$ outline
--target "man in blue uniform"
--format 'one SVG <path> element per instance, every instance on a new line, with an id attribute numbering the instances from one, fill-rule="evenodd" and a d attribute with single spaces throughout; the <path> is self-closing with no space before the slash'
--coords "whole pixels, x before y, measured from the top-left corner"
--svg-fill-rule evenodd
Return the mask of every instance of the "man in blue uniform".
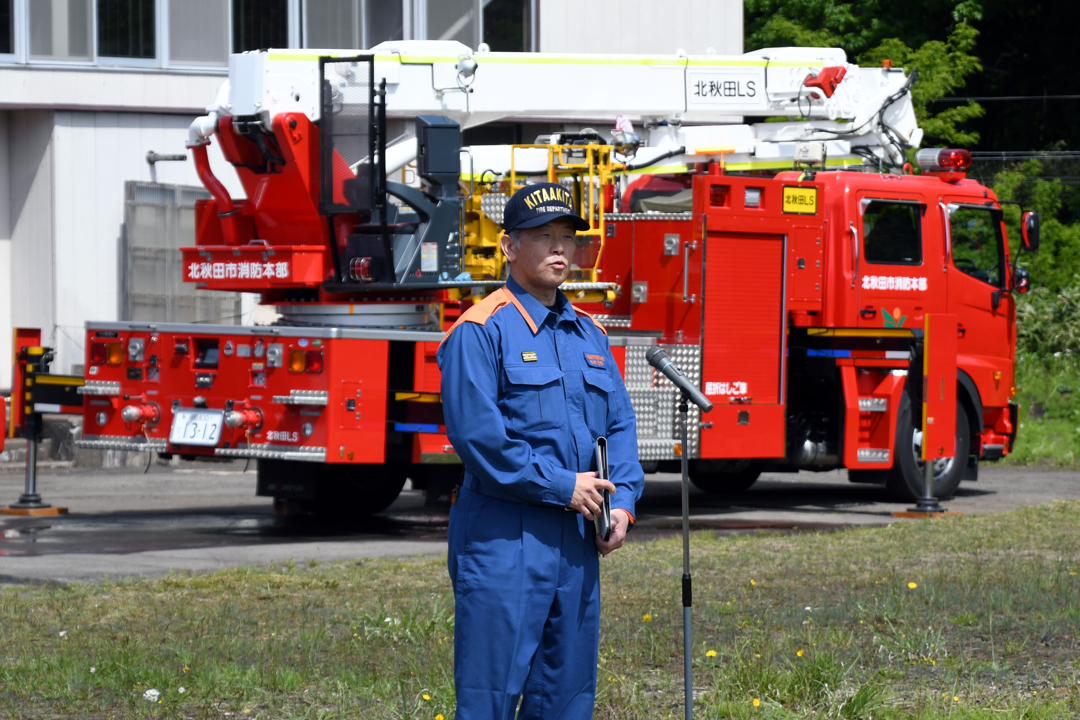
<path id="1" fill-rule="evenodd" d="M 438 352 L 446 430 L 465 467 L 464 481 L 450 516 L 448 566 L 456 598 L 455 675 L 458 720 L 502 720 L 517 717 L 530 720 L 582 720 L 592 717 L 596 685 L 600 605 L 598 552 L 606 555 L 622 545 L 643 487 L 643 472 L 638 460 L 635 415 L 602 327 L 587 314 L 574 308 L 558 288 L 568 277 L 577 232 L 589 225 L 573 212 L 569 193 L 558 184 L 542 183 L 519 190 L 506 205 L 501 246 L 511 269 L 506 285 L 469 309 L 447 333 Z M 611 493 L 612 530 L 607 541 L 595 535 L 593 517 L 601 510 L 603 489 Z M 594 471 L 596 438 L 607 437 L 611 481 L 599 479 Z"/>

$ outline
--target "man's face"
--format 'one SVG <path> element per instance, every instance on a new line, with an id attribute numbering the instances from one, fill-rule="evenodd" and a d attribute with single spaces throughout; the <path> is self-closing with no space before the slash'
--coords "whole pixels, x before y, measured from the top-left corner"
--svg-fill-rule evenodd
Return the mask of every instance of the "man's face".
<path id="1" fill-rule="evenodd" d="M 576 232 L 570 219 L 559 218 L 541 226 L 521 230 L 519 247 L 515 248 L 510 236 L 504 236 L 502 240 L 503 251 L 510 262 L 514 278 L 528 290 L 530 285 L 548 290 L 556 289 L 565 282 L 570 270 L 570 257 L 574 249 Z"/>

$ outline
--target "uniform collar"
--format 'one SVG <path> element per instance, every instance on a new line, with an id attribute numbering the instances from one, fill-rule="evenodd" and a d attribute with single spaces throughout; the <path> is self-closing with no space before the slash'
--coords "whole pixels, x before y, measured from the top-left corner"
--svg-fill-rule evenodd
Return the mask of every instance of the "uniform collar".
<path id="1" fill-rule="evenodd" d="M 521 308 L 528 314 L 537 328 L 541 327 L 550 315 L 556 315 L 555 323 L 561 320 L 576 320 L 577 315 L 569 301 L 561 290 L 556 291 L 556 304 L 550 308 L 543 305 L 511 277 L 507 277 L 506 288 L 513 294 Z"/>

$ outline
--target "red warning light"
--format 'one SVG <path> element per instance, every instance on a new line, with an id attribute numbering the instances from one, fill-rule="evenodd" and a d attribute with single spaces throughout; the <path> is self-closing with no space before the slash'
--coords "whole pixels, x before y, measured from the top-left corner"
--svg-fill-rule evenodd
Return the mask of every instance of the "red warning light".
<path id="1" fill-rule="evenodd" d="M 916 162 L 924 171 L 935 172 L 965 172 L 972 164 L 972 158 L 970 152 L 964 149 L 935 149 L 920 150 L 916 155 Z"/>

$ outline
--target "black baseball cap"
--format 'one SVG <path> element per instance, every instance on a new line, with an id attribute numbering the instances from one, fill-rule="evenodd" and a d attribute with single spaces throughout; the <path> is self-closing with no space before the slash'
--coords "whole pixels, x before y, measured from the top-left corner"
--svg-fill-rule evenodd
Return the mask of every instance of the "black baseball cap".
<path id="1" fill-rule="evenodd" d="M 504 209 L 504 231 L 538 227 L 558 218 L 567 217 L 572 221 L 575 229 L 579 231 L 589 230 L 589 223 L 573 211 L 571 192 L 557 183 L 538 183 L 519 189 L 510 199 Z"/>

